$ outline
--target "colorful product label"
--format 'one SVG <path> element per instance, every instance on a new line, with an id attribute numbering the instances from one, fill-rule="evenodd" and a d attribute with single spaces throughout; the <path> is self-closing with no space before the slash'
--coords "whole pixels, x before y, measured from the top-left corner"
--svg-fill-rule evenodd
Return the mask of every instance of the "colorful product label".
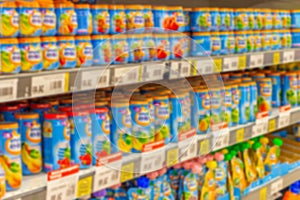
<path id="1" fill-rule="evenodd" d="M 191 12 L 191 28 L 193 32 L 198 32 L 209 31 L 211 30 L 212 22 L 211 15 L 209 11 L 208 11 L 202 10 L 204 11 L 195 11 Z"/>
<path id="2" fill-rule="evenodd" d="M 168 39 L 169 38 L 157 37 L 159 38 L 155 38 L 156 48 L 156 56 L 158 60 L 169 60 L 170 56 L 170 43 Z"/>
<path id="3" fill-rule="evenodd" d="M 264 19 L 262 15 L 263 14 L 259 12 L 255 12 L 254 14 L 255 22 L 255 28 L 254 26 L 255 30 L 259 30 L 263 29 L 263 19 Z"/>
<path id="4" fill-rule="evenodd" d="M 220 11 L 221 23 L 220 31 L 221 30 L 223 31 L 230 30 L 232 29 L 233 21 L 233 17 L 231 12 L 224 11 Z"/>
<path id="5" fill-rule="evenodd" d="M 254 50 L 255 52 L 260 51 L 261 51 L 262 46 L 261 35 L 260 34 L 256 34 L 252 37 L 254 37 Z"/>
<path id="6" fill-rule="evenodd" d="M 188 11 L 183 11 L 184 19 L 184 32 L 188 32 L 191 31 L 190 28 L 190 12 Z"/>
<path id="7" fill-rule="evenodd" d="M 222 100 L 223 106 L 223 108 L 221 112 L 221 120 L 226 122 L 229 128 L 230 126 L 231 128 L 231 120 L 232 104 L 232 97 L 231 88 L 227 89 L 226 89 L 223 91 L 222 92 L 223 102 Z"/>
<path id="8" fill-rule="evenodd" d="M 218 11 L 212 11 L 210 12 L 211 16 L 211 25 L 212 23 L 211 27 L 211 31 L 218 31 L 220 29 L 221 23 L 221 19 L 220 15 Z"/>
<path id="9" fill-rule="evenodd" d="M 77 60 L 77 55 L 76 51 L 75 42 L 70 40 L 71 41 L 59 41 L 58 44 L 59 50 L 59 54 L 60 68 L 73 68 L 76 66 Z"/>
<path id="10" fill-rule="evenodd" d="M 23 8 L 19 8 L 20 20 L 20 35 L 23 36 L 40 36 L 42 33 L 42 16 L 39 10 L 38 9 L 22 7 Z"/>
<path id="11" fill-rule="evenodd" d="M 1 30 L 0 34 L 5 37 L 15 37 L 18 35 L 19 31 L 19 15 L 15 8 L 8 8 L 2 7 L 2 16 L 0 20 L 1 24 L 0 30 Z"/>
<path id="12" fill-rule="evenodd" d="M 21 56 L 21 70 L 24 72 L 28 72 L 39 71 L 43 69 L 42 53 L 42 49 L 41 48 L 40 43 L 25 43 L 18 45 L 20 46 Z"/>
<path id="13" fill-rule="evenodd" d="M 296 73 L 295 75 L 285 75 L 283 79 L 282 103 L 284 105 L 282 106 L 289 105 L 289 104 L 293 107 L 297 106 L 297 97 L 298 81 Z"/>
<path id="14" fill-rule="evenodd" d="M 127 43 L 126 39 L 113 39 L 112 51 L 113 51 L 114 58 L 114 62 L 115 64 L 122 63 L 127 63 L 129 58 L 129 52 L 128 41 Z"/>
<path id="15" fill-rule="evenodd" d="M 141 10 L 135 10 L 127 9 L 126 12 L 126 20 L 127 30 L 135 30 L 139 32 L 141 32 L 144 30 L 137 30 L 144 28 L 144 23 L 145 25 L 143 11 Z"/>
<path id="16" fill-rule="evenodd" d="M 191 172 L 184 177 L 183 184 L 183 193 L 182 195 L 188 199 L 197 199 L 199 197 L 198 190 L 198 175 L 195 174 Z"/>
<path id="17" fill-rule="evenodd" d="M 248 26 L 249 30 L 253 30 L 255 27 L 255 20 L 254 13 L 250 12 L 249 14 L 248 12 Z"/>
<path id="18" fill-rule="evenodd" d="M 211 97 L 211 123 L 212 125 L 216 125 L 222 122 L 223 119 L 221 119 L 221 113 L 223 109 L 222 106 L 222 101 L 221 90 L 213 90 L 209 92 Z"/>
<path id="19" fill-rule="evenodd" d="M 111 44 L 110 40 L 93 39 L 92 41 L 93 49 L 93 64 L 96 65 L 100 65 L 109 64 L 112 60 L 112 55 Z"/>
<path id="20" fill-rule="evenodd" d="M 42 35 L 45 36 L 55 36 L 56 32 L 56 16 L 54 8 L 48 8 L 50 9 L 45 8 L 41 8 L 40 10 L 42 17 Z"/>
<path id="21" fill-rule="evenodd" d="M 275 33 L 274 32 L 271 36 L 271 46 L 272 44 L 271 49 L 273 50 L 277 50 L 281 48 L 281 45 L 280 38 L 279 34 Z"/>
<path id="22" fill-rule="evenodd" d="M 110 29 L 110 33 L 113 34 L 121 33 L 125 31 L 126 31 L 126 15 L 124 11 L 125 10 L 111 10 L 109 11 L 110 17 L 110 22 L 111 24 Z"/>
<path id="23" fill-rule="evenodd" d="M 269 112 L 269 114 L 270 114 L 272 106 L 272 83 L 270 78 L 270 81 L 258 81 L 257 85 L 258 91 L 258 98 L 257 102 L 258 108 L 258 112 Z"/>
<path id="24" fill-rule="evenodd" d="M 236 12 L 235 15 L 235 21 L 234 19 L 235 25 L 235 30 L 246 30 L 248 29 L 249 21 L 248 14 L 245 12 Z"/>
<path id="25" fill-rule="evenodd" d="M 221 40 L 219 36 L 212 36 L 211 39 L 211 43 L 212 55 L 219 55 L 221 50 Z"/>
<path id="26" fill-rule="evenodd" d="M 176 59 L 183 58 L 188 55 L 187 48 L 188 50 L 187 43 L 184 41 L 187 39 L 179 36 L 177 37 L 172 37 L 171 35 L 170 40 L 170 44 L 171 52 L 170 59 Z"/>
<path id="27" fill-rule="evenodd" d="M 154 120 L 155 126 L 155 141 L 159 141 L 164 140 L 166 145 L 167 144 L 169 143 L 171 138 L 170 135 L 170 104 L 169 99 L 154 99 L 154 106 L 155 116 Z"/>
<path id="28" fill-rule="evenodd" d="M 271 75 L 269 76 L 272 80 L 272 107 L 280 107 L 281 105 L 281 80 L 280 75 Z"/>
<path id="29" fill-rule="evenodd" d="M 55 42 L 44 42 L 40 45 L 42 46 L 43 54 L 43 69 L 49 70 L 53 70 L 59 68 L 60 65 L 59 60 L 59 54 L 57 46 Z"/>
<path id="30" fill-rule="evenodd" d="M 262 37 L 261 42 L 262 40 L 262 50 L 267 51 L 265 50 L 270 50 L 271 46 L 271 39 L 269 34 L 263 34 Z"/>
<path id="31" fill-rule="evenodd" d="M 239 105 L 240 121 L 239 119 L 240 124 L 245 124 L 249 122 L 250 120 L 250 87 L 248 86 L 239 86 L 240 94 L 240 101 Z"/>
<path id="32" fill-rule="evenodd" d="M 150 28 L 154 27 L 154 18 L 153 13 L 151 9 L 144 9 L 144 18 L 145 28 Z"/>
<path id="33" fill-rule="evenodd" d="M 67 119 L 60 119 L 50 120 L 46 119 L 43 125 L 43 160 L 44 164 L 43 171 L 47 172 L 60 169 L 63 169 L 71 166 L 71 162 L 70 131 L 70 125 L 71 125 Z"/>
<path id="34" fill-rule="evenodd" d="M 211 102 L 211 98 L 207 91 L 203 91 L 205 92 L 196 92 L 191 94 L 192 100 L 192 108 L 193 106 L 192 113 L 193 111 L 192 118 L 192 127 L 195 128 L 196 128 L 198 134 L 204 134 L 208 132 L 210 127 L 210 116 Z"/>
<path id="35" fill-rule="evenodd" d="M 76 44 L 77 60 L 77 66 L 83 67 L 87 67 L 92 65 L 93 63 L 93 48 L 90 40 L 76 40 Z"/>
<path id="36" fill-rule="evenodd" d="M 184 24 L 185 24 L 183 12 L 182 10 L 170 10 L 169 13 L 169 17 L 164 20 L 164 28 L 167 29 L 175 31 L 183 32 L 184 30 Z"/>
<path id="37" fill-rule="evenodd" d="M 91 15 L 90 9 L 78 9 L 78 8 L 74 11 L 76 11 L 78 27 L 76 33 L 78 35 L 84 35 L 91 34 L 93 30 L 92 17 L 92 13 Z"/>
<path id="38" fill-rule="evenodd" d="M 78 26 L 77 19 L 77 15 L 73 8 L 59 8 L 57 10 L 56 8 L 57 22 L 58 34 L 61 35 L 75 35 L 75 34 L 77 31 Z"/>
<path id="39" fill-rule="evenodd" d="M 17 44 L 2 44 L 1 47 L 1 63 L 0 61 L 2 72 L 5 73 L 17 73 L 21 71 L 21 61 L 20 50 Z"/>
<path id="40" fill-rule="evenodd" d="M 256 115 L 258 111 L 257 102 L 257 85 L 255 84 L 251 84 L 250 87 L 250 122 L 254 122 L 256 119 Z"/>
<path id="41" fill-rule="evenodd" d="M 146 37 L 144 38 L 145 48 L 145 59 L 146 61 L 151 60 L 149 61 L 154 60 L 156 59 L 156 53 L 155 42 L 153 38 L 151 37 Z"/>
<path id="42" fill-rule="evenodd" d="M 202 36 L 193 35 L 192 38 L 194 41 L 192 43 L 192 47 L 191 52 L 192 56 L 200 56 L 211 55 L 212 51 L 211 44 L 211 36 L 209 35 L 200 35 Z"/>
<path id="43" fill-rule="evenodd" d="M 148 49 L 145 49 L 144 44 L 144 42 L 142 38 L 135 37 L 137 38 L 131 37 L 133 38 L 128 39 L 129 49 L 129 62 L 140 62 L 145 60 L 145 55 L 146 55 L 145 51 Z"/>
<path id="44" fill-rule="evenodd" d="M 20 134 L 19 134 L 17 129 L 7 129 L 5 130 L 0 130 L 1 140 L 1 145 L 3 148 L 1 153 L 4 154 L 0 157 L 0 161 L 5 172 L 6 182 L 6 189 L 7 191 L 11 191 L 17 189 L 21 187 L 22 179 L 22 173 L 21 152 L 21 143 Z"/>
<path id="45" fill-rule="evenodd" d="M 238 87 L 234 87 L 231 89 L 232 95 L 232 108 L 231 117 L 232 125 L 234 126 L 238 124 L 239 124 L 240 116 L 239 118 L 240 114 L 239 115 L 240 111 L 239 109 L 240 95 L 240 91 Z"/>
<path id="46" fill-rule="evenodd" d="M 245 53 L 247 50 L 247 40 L 245 35 L 237 35 L 235 39 L 235 52 L 238 53 Z"/>
<path id="47" fill-rule="evenodd" d="M 178 135 L 182 133 L 186 130 L 185 126 L 184 113 L 184 104 L 185 99 L 183 98 L 170 98 L 171 108 L 172 111 L 170 115 L 171 129 L 172 142 L 178 142 Z"/>
<path id="48" fill-rule="evenodd" d="M 110 30 L 110 17 L 109 13 L 107 9 L 92 9 L 91 14 L 92 12 L 93 26 L 93 34 L 108 34 Z"/>

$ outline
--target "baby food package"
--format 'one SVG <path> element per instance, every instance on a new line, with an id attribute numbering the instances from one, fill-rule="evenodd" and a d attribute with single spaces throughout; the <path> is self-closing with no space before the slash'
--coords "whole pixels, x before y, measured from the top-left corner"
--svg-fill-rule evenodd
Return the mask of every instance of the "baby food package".
<path id="1" fill-rule="evenodd" d="M 244 166 L 242 160 L 236 156 L 237 154 L 237 152 L 235 151 L 231 151 L 232 156 L 233 156 L 230 162 L 230 166 L 232 171 L 232 178 L 234 185 L 234 187 L 238 188 L 242 191 L 247 187 L 247 183 L 244 172 Z"/>
<path id="2" fill-rule="evenodd" d="M 183 198 L 186 199 L 197 199 L 199 195 L 198 190 L 198 175 L 202 169 L 201 168 L 199 164 L 195 163 L 193 163 L 190 172 L 184 177 L 183 186 Z"/>
<path id="3" fill-rule="evenodd" d="M 202 188 L 201 195 L 200 199 L 202 200 L 211 199 L 216 199 L 216 187 L 215 174 L 215 170 L 217 166 L 217 163 L 214 161 L 208 161 L 206 164 L 207 170 L 206 174 L 204 178 L 204 182 Z"/>
<path id="4" fill-rule="evenodd" d="M 275 138 L 274 140 L 273 138 L 273 146 L 271 147 L 270 148 L 268 152 L 265 160 L 265 164 L 266 170 L 267 172 L 271 172 L 272 168 L 272 166 L 279 163 L 280 152 L 280 148 L 283 144 L 283 141 L 280 139 L 279 138 Z"/>
<path id="5" fill-rule="evenodd" d="M 141 177 L 136 180 L 138 181 L 137 186 L 139 187 L 135 188 L 130 188 L 128 191 L 128 196 L 129 200 L 141 199 L 148 200 L 152 200 L 153 198 L 153 196 L 151 196 L 153 187 L 152 189 L 150 186 L 150 182 L 148 178 L 146 177 Z"/>
<path id="6" fill-rule="evenodd" d="M 264 178 L 265 174 L 264 162 L 263 159 L 262 150 L 261 148 L 262 146 L 260 142 L 255 142 L 252 146 L 252 148 L 254 152 L 253 159 L 254 157 L 254 166 L 256 166 L 256 168 L 257 174 L 260 179 Z"/>
<path id="7" fill-rule="evenodd" d="M 250 183 L 254 182 L 257 178 L 257 173 L 254 167 L 254 164 L 249 154 L 250 144 L 246 142 L 247 143 L 243 143 L 241 147 L 245 170 L 246 180 L 247 178 L 248 183 Z"/>
<path id="8" fill-rule="evenodd" d="M 215 159 L 218 163 L 217 163 L 218 165 L 215 170 L 215 179 L 217 186 L 217 195 L 223 196 L 224 195 L 227 193 L 227 189 L 226 185 L 227 181 L 228 168 L 227 163 L 224 159 L 224 154 L 223 154 L 219 152 L 214 155 Z"/>

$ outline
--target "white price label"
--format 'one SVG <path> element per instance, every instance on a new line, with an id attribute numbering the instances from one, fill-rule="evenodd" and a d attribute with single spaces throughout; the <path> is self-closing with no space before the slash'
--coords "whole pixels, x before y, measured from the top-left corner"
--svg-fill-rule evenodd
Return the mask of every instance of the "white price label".
<path id="1" fill-rule="evenodd" d="M 31 84 L 31 97 L 37 97 L 41 96 L 48 95 L 63 93 L 65 92 L 65 74 L 63 73 L 59 74 L 47 75 L 32 77 Z"/>
<path id="2" fill-rule="evenodd" d="M 178 143 L 179 151 L 179 158 L 181 162 L 188 160 L 189 160 L 196 157 L 197 153 L 197 140 L 195 138 L 191 138 L 191 139 L 186 140 Z"/>
<path id="3" fill-rule="evenodd" d="M 179 67 L 181 62 L 179 61 L 172 61 L 171 63 L 169 75 L 169 79 L 174 79 L 179 78 L 180 72 L 180 67 Z"/>
<path id="4" fill-rule="evenodd" d="M 180 70 L 180 77 L 189 77 L 190 75 L 191 69 L 191 65 L 189 61 L 181 61 L 180 64 L 179 68 Z"/>
<path id="5" fill-rule="evenodd" d="M 249 68 L 260 67 L 263 65 L 263 61 L 264 57 L 263 54 L 257 54 L 255 55 L 250 55 L 250 59 Z"/>
<path id="6" fill-rule="evenodd" d="M 268 124 L 269 118 L 267 117 L 263 117 L 265 118 L 259 119 L 256 120 L 255 125 L 253 125 L 252 133 L 252 137 L 256 137 L 264 134 L 268 132 Z"/>
<path id="7" fill-rule="evenodd" d="M 139 82 L 139 76 L 140 76 L 139 72 L 140 66 L 127 66 L 129 67 L 119 68 L 115 68 L 114 71 L 114 84 L 130 84 Z"/>
<path id="8" fill-rule="evenodd" d="M 288 111 L 280 112 L 279 114 L 278 125 L 278 129 L 285 127 L 290 125 L 290 118 L 291 114 L 290 110 Z"/>
<path id="9" fill-rule="evenodd" d="M 80 86 L 81 90 L 86 90 L 100 88 L 109 86 L 109 79 L 110 71 L 107 69 L 96 69 L 98 70 L 84 71 L 82 72 L 81 77 L 81 84 Z"/>
<path id="10" fill-rule="evenodd" d="M 149 64 L 143 64 L 143 72 L 142 77 L 143 75 L 143 80 L 146 81 L 162 80 L 163 78 L 164 73 L 165 69 L 165 64 L 163 63 L 151 63 Z"/>
<path id="11" fill-rule="evenodd" d="M 10 79 L 8 80 L 1 80 L 0 83 L 0 102 L 10 100 L 15 100 L 17 97 L 17 89 L 18 79 Z"/>
<path id="12" fill-rule="evenodd" d="M 238 68 L 238 57 L 225 57 L 223 63 L 223 71 L 230 71 L 237 70 Z"/>
<path id="13" fill-rule="evenodd" d="M 74 166 L 66 169 L 61 170 L 57 172 L 50 172 L 51 175 L 48 175 L 47 190 L 46 196 L 46 200 L 71 200 L 76 198 L 77 185 L 78 179 L 78 166 Z"/>
<path id="14" fill-rule="evenodd" d="M 212 59 L 206 59 L 204 60 L 205 59 L 197 61 L 197 71 L 198 69 L 200 73 L 199 74 L 199 75 L 208 74 L 212 74 L 214 70 L 214 63 Z"/>
<path id="15" fill-rule="evenodd" d="M 155 171 L 162 168 L 164 164 L 165 158 L 165 149 L 163 148 L 160 149 L 142 153 L 140 171 L 140 173 L 145 174 L 150 172 Z"/>
<path id="16" fill-rule="evenodd" d="M 218 131 L 213 132 L 213 142 L 212 146 L 214 152 L 215 151 L 226 147 L 229 146 L 230 138 L 230 133 L 229 128 L 225 128 L 223 129 L 222 129 Z"/>
<path id="17" fill-rule="evenodd" d="M 289 50 L 291 51 L 284 51 L 283 54 L 283 62 L 285 63 L 294 62 L 295 60 L 295 51 L 293 50 Z"/>
<path id="18" fill-rule="evenodd" d="M 271 195 L 272 195 L 282 190 L 283 188 L 283 179 L 281 178 L 277 180 L 271 184 L 270 191 Z"/>
<path id="19" fill-rule="evenodd" d="M 109 163 L 99 167 L 96 167 L 96 171 L 94 177 L 93 186 L 93 190 L 94 192 L 97 191 L 113 186 L 119 183 L 120 181 L 121 162 L 122 161 L 116 161 L 118 162 Z"/>

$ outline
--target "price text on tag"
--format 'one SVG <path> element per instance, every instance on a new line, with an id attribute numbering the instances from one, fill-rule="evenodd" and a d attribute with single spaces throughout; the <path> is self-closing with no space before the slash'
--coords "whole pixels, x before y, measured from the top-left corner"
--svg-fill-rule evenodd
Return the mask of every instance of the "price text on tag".
<path id="1" fill-rule="evenodd" d="M 223 71 L 233 71 L 238 69 L 238 57 L 225 57 L 223 61 L 224 65 L 223 63 Z"/>
<path id="2" fill-rule="evenodd" d="M 271 195 L 272 195 L 282 190 L 283 188 L 283 179 L 281 178 L 275 181 L 275 182 L 271 184 L 270 191 Z"/>
<path id="3" fill-rule="evenodd" d="M 64 73 L 59 74 L 47 75 L 32 77 L 31 82 L 31 97 L 35 97 L 47 95 L 57 94 L 67 92 L 65 91 L 66 77 Z"/>
<path id="4" fill-rule="evenodd" d="M 269 129 L 268 127 L 268 132 L 272 132 L 276 130 L 277 128 L 276 119 L 272 119 L 270 120 L 269 121 L 269 127 L 268 125 Z"/>
<path id="5" fill-rule="evenodd" d="M 142 76 L 144 81 L 162 80 L 164 75 L 165 67 L 164 63 L 152 63 L 150 64 L 143 64 L 143 69 Z"/>
<path id="6" fill-rule="evenodd" d="M 144 174 L 147 173 L 163 168 L 163 167 L 165 160 L 165 152 L 164 148 L 161 148 L 161 149 L 143 153 L 141 159 L 141 164 L 140 173 Z"/>
<path id="7" fill-rule="evenodd" d="M 84 197 L 90 195 L 92 192 L 92 176 L 88 176 L 88 177 L 83 178 L 78 181 L 77 188 L 77 198 Z"/>
<path id="8" fill-rule="evenodd" d="M 289 111 L 281 112 L 280 111 L 278 122 L 278 129 L 285 127 L 291 124 L 290 123 L 291 113 L 289 109 Z"/>
<path id="9" fill-rule="evenodd" d="M 254 137 L 259 136 L 268 132 L 268 124 L 269 118 L 267 117 L 261 119 L 257 119 L 255 125 L 253 125 L 252 133 L 252 137 Z"/>
<path id="10" fill-rule="evenodd" d="M 230 137 L 229 130 L 228 128 L 223 128 L 225 129 L 222 129 L 214 133 L 213 134 L 213 142 L 212 147 L 214 151 L 217 150 L 221 149 L 225 147 L 229 146 Z"/>
<path id="11" fill-rule="evenodd" d="M 295 60 L 295 51 L 293 50 L 289 51 L 284 51 L 283 54 L 283 62 L 287 63 L 290 62 L 294 62 Z"/>
<path id="12" fill-rule="evenodd" d="M 259 194 L 259 200 L 267 200 L 267 189 L 268 188 L 264 187 L 260 189 Z"/>
<path id="13" fill-rule="evenodd" d="M 109 84 L 110 70 L 106 69 L 101 70 L 97 69 L 98 70 L 84 71 L 82 72 L 81 77 L 81 84 L 79 88 L 81 88 L 81 90 L 85 90 L 92 89 L 100 88 L 109 86 Z"/>
<path id="14" fill-rule="evenodd" d="M 189 160 L 196 157 L 197 153 L 197 144 L 195 139 L 193 138 L 178 143 L 179 153 L 179 158 L 181 162 L 188 160 Z"/>
<path id="15" fill-rule="evenodd" d="M 218 59 L 214 59 L 214 72 L 221 72 L 222 70 L 222 66 L 223 62 L 222 58 L 216 58 Z"/>
<path id="16" fill-rule="evenodd" d="M 273 55 L 273 63 L 274 65 L 279 64 L 280 64 L 280 52 L 275 52 Z"/>
<path id="17" fill-rule="evenodd" d="M 120 178 L 121 183 L 125 182 L 129 180 L 132 180 L 134 177 L 134 173 L 135 163 L 133 162 L 129 162 L 131 163 L 123 164 L 121 168 L 121 172 L 119 173 L 121 173 Z"/>
<path id="18" fill-rule="evenodd" d="M 127 66 L 129 67 L 119 68 L 115 68 L 114 71 L 114 76 L 113 80 L 114 84 L 128 84 L 140 82 L 139 81 L 140 74 L 139 76 L 140 70 L 140 66 Z"/>
<path id="19" fill-rule="evenodd" d="M 166 166 L 169 167 L 174 165 L 178 163 L 179 153 L 179 151 L 177 147 L 172 149 L 167 150 L 166 161 Z"/>
<path id="20" fill-rule="evenodd" d="M 6 101 L 9 100 L 13 100 L 17 99 L 17 89 L 18 79 L 11 79 L 7 80 L 1 80 L 0 83 L 0 102 Z"/>
<path id="21" fill-rule="evenodd" d="M 263 54 L 258 54 L 256 55 L 250 55 L 250 59 L 249 68 L 259 67 L 263 65 L 263 62 L 264 58 Z"/>
<path id="22" fill-rule="evenodd" d="M 242 129 L 238 129 L 236 132 L 236 142 L 239 143 L 244 141 L 244 131 L 245 133 L 244 128 L 240 128 Z"/>
<path id="23" fill-rule="evenodd" d="M 209 139 L 205 139 L 201 141 L 200 140 L 199 150 L 199 154 L 200 156 L 208 154 L 210 151 L 210 141 Z"/>

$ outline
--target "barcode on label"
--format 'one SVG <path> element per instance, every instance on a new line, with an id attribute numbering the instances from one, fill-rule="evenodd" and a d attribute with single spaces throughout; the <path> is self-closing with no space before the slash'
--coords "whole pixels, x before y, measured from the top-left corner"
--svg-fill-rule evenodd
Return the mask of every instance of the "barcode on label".
<path id="1" fill-rule="evenodd" d="M 232 62 L 232 67 L 237 67 L 238 63 L 239 62 Z"/>
<path id="2" fill-rule="evenodd" d="M 6 100 L 4 101 L 11 100 L 15 100 L 17 97 L 17 84 L 18 80 L 16 79 L 12 79 L 8 80 L 1 80 L 0 83 L 0 102 Z"/>
<path id="3" fill-rule="evenodd" d="M 0 96 L 3 96 L 1 97 L 5 96 L 9 96 L 13 95 L 13 87 L 6 87 L 4 88 L 0 88 Z"/>
<path id="4" fill-rule="evenodd" d="M 50 90 L 54 90 L 61 89 L 63 84 L 61 80 L 56 80 L 58 81 L 54 81 L 50 82 L 50 87 L 49 88 Z"/>
<path id="5" fill-rule="evenodd" d="M 67 197 L 72 196 L 75 194 L 75 185 L 73 184 L 74 185 L 70 185 L 67 190 L 66 193 L 66 195 Z"/>

